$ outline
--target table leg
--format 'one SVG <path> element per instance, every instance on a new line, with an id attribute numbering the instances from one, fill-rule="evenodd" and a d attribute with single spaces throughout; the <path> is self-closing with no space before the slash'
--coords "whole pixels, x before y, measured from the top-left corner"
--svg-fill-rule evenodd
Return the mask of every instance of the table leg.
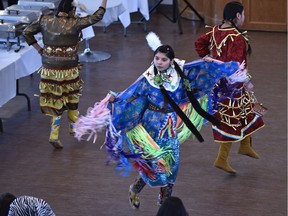
<path id="1" fill-rule="evenodd" d="M 112 55 L 106 52 L 100 51 L 92 51 L 90 48 L 90 39 L 85 39 L 85 44 L 86 46 L 83 52 L 78 53 L 80 63 L 81 62 L 97 62 L 106 60 L 110 58 L 111 56 Z"/>
<path id="2" fill-rule="evenodd" d="M 172 18 L 171 18 L 165 14 L 160 11 L 159 12 L 169 20 L 174 23 L 178 22 L 179 33 L 181 34 L 183 33 L 182 28 L 182 26 L 180 17 L 183 12 L 188 8 L 189 8 L 197 15 L 201 22 L 204 22 L 204 19 L 197 11 L 187 0 L 182 0 L 186 3 L 186 7 L 180 12 L 179 11 L 178 4 L 178 0 L 173 0 L 172 3 L 173 10 L 173 14 Z M 149 10 L 149 14 L 150 14 L 164 1 L 162 0 L 158 0 L 158 2 Z M 143 18 L 139 21 L 143 21 L 144 19 L 144 17 L 141 17 Z"/>
<path id="3" fill-rule="evenodd" d="M 164 13 L 160 11 L 158 11 L 170 21 L 174 23 L 178 22 L 179 33 L 181 34 L 183 33 L 181 19 L 180 20 L 180 15 L 178 5 L 178 0 L 173 0 L 172 3 L 172 18 L 167 15 Z M 149 10 L 149 14 L 151 14 L 163 1 L 164 0 L 160 0 Z M 143 16 L 142 19 L 139 21 L 142 22 L 144 21 L 144 17 Z"/>
<path id="4" fill-rule="evenodd" d="M 17 79 L 16 82 L 16 96 L 24 96 L 27 100 L 28 111 L 31 111 L 31 105 L 29 96 L 23 93 L 19 93 L 19 79 Z"/>
<path id="5" fill-rule="evenodd" d="M 1 117 L 0 119 L 0 131 L 2 134 L 3 130 L 3 125 Z"/>

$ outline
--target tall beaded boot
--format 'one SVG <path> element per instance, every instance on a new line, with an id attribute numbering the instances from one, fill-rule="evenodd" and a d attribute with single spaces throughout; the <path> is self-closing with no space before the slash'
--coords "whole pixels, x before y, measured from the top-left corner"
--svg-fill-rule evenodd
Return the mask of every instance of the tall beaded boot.
<path id="1" fill-rule="evenodd" d="M 245 155 L 251 157 L 255 159 L 259 159 L 260 158 L 259 156 L 251 146 L 252 142 L 251 143 L 252 139 L 251 135 L 250 135 L 246 137 L 242 140 L 241 139 L 240 146 L 238 152 L 240 154 Z"/>
<path id="2" fill-rule="evenodd" d="M 143 179 L 139 176 L 131 186 L 130 184 L 129 191 L 129 200 L 130 204 L 133 209 L 138 209 L 140 207 L 140 203 L 139 194 L 146 184 Z"/>
<path id="3" fill-rule="evenodd" d="M 236 171 L 229 165 L 228 160 L 229 154 L 232 144 L 232 142 L 228 142 L 226 143 L 220 143 L 219 152 L 218 150 L 218 155 L 214 163 L 214 166 L 227 172 L 230 174 L 235 175 L 236 173 Z"/>
<path id="4" fill-rule="evenodd" d="M 51 130 L 49 139 L 49 143 L 56 149 L 62 149 L 63 147 L 63 146 L 60 141 L 59 138 L 59 133 L 61 118 L 61 116 L 52 116 L 51 121 Z"/>
<path id="5" fill-rule="evenodd" d="M 157 205 L 160 206 L 161 206 L 166 199 L 172 195 L 173 189 L 174 184 L 168 183 L 167 186 L 162 187 L 160 188 L 160 192 L 158 196 L 158 200 Z"/>
<path id="6" fill-rule="evenodd" d="M 74 136 L 73 124 L 78 120 L 78 116 L 79 114 L 78 110 L 68 110 L 67 112 L 69 124 L 69 134 L 72 136 Z"/>

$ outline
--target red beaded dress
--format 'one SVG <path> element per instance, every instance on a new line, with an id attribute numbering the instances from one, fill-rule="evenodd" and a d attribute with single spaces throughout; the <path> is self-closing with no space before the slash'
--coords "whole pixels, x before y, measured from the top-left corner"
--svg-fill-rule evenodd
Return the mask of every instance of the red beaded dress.
<path id="1" fill-rule="evenodd" d="M 228 142 L 236 142 L 245 138 L 264 126 L 264 123 L 261 117 L 257 115 L 252 111 L 253 105 L 253 99 L 250 93 L 246 88 L 246 84 L 251 81 L 251 76 L 247 73 L 247 79 L 245 80 L 230 82 L 227 78 L 222 78 L 215 86 L 210 96 L 211 104 L 210 109 L 214 116 L 223 122 L 220 127 L 212 126 L 214 138 L 215 142 L 219 142 L 223 143 Z M 246 58 L 247 54 L 247 38 L 244 34 L 239 32 L 236 28 L 232 27 L 226 28 L 220 28 L 220 26 L 214 26 L 211 30 L 201 36 L 196 40 L 195 45 L 196 50 L 199 56 L 202 57 L 209 55 L 213 58 L 226 62 L 229 61 L 237 61 L 241 63 L 245 61 L 247 71 L 248 71 Z"/>

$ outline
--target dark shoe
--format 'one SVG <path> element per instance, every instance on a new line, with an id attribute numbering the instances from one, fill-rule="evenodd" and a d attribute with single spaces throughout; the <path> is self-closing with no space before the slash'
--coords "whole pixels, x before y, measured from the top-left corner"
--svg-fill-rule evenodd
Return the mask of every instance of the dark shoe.
<path id="1" fill-rule="evenodd" d="M 62 149 L 63 147 L 63 145 L 62 145 L 60 140 L 58 139 L 56 140 L 50 139 L 49 142 L 55 149 Z"/>
<path id="2" fill-rule="evenodd" d="M 130 185 L 129 190 L 129 202 L 132 208 L 135 209 L 139 209 L 140 205 L 140 201 L 138 193 L 134 193 L 132 189 L 133 187 L 133 185 Z"/>

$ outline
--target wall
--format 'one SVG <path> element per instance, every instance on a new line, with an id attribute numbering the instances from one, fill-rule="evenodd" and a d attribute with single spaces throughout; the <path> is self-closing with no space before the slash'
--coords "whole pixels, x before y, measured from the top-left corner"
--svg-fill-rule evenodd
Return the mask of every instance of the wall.
<path id="1" fill-rule="evenodd" d="M 243 27 L 248 30 L 273 31 L 280 32 L 287 32 L 287 1 L 285 0 L 243 0 L 239 0 L 243 5 L 245 9 L 246 18 L 245 23 Z M 203 16 L 206 24 L 211 25 L 215 25 L 220 23 L 222 19 L 222 13 L 224 6 L 230 0 L 188 0 L 193 7 L 197 10 L 197 12 Z M 194 13 L 188 8 L 183 12 L 182 16 L 186 18 L 193 19 L 197 19 Z M 186 2 L 179 0 L 178 2 L 180 11 L 186 8 Z"/>

